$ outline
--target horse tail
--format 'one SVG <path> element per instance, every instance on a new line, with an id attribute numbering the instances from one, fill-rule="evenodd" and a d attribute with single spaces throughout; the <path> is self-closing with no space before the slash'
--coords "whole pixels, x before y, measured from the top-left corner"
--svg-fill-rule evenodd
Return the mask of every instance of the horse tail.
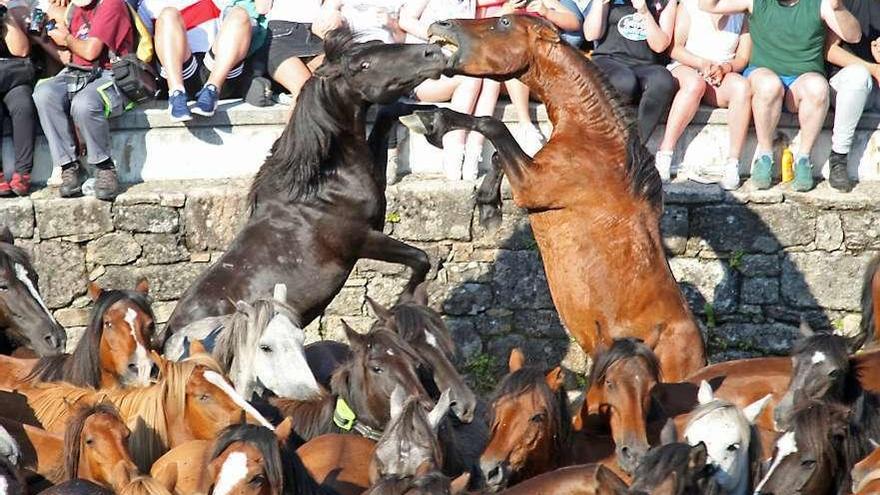
<path id="1" fill-rule="evenodd" d="M 859 349 L 868 341 L 876 341 L 877 337 L 876 333 L 878 330 L 875 326 L 875 315 L 873 287 L 875 278 L 880 274 L 880 255 L 876 255 L 869 263 L 866 268 L 863 281 L 861 299 L 862 318 L 860 327 L 860 331 L 856 339 L 854 349 Z"/>

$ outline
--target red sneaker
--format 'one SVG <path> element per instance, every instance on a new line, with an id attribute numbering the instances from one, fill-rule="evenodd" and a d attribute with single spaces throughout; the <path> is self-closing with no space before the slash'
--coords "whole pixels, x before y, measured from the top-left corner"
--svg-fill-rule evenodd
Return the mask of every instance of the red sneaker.
<path id="1" fill-rule="evenodd" d="M 0 171 L 0 196 L 10 196 L 12 193 L 11 188 L 9 184 L 6 180 L 4 175 L 2 171 Z"/>
<path id="2" fill-rule="evenodd" d="M 30 174 L 20 174 L 15 172 L 10 182 L 7 187 L 9 187 L 16 196 L 26 196 L 29 194 L 31 177 Z M 2 191 L 2 185 L 0 185 L 0 191 Z"/>

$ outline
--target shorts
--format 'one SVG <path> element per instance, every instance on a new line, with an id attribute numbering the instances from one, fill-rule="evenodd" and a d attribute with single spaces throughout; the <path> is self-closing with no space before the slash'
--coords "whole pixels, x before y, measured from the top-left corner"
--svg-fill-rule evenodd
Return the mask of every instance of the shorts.
<path id="1" fill-rule="evenodd" d="M 798 79 L 799 75 L 794 76 L 782 75 L 777 75 L 785 88 L 790 89 L 791 85 Z M 747 78 L 753 72 L 759 68 L 758 66 L 748 65 L 743 72 L 743 76 Z"/>
<path id="2" fill-rule="evenodd" d="M 209 53 L 195 53 L 183 63 L 183 71 L 184 87 L 188 96 L 193 97 L 207 83 L 213 64 L 213 59 Z M 244 64 L 243 62 L 230 71 L 220 93 L 220 99 L 239 98 L 243 96 L 243 81 Z M 160 75 L 164 81 L 167 76 L 164 67 L 160 67 Z"/>
<path id="3" fill-rule="evenodd" d="M 264 51 L 268 70 L 270 75 L 275 73 L 282 63 L 293 57 L 302 58 L 309 58 L 317 56 L 323 52 L 323 40 L 311 32 L 311 24 L 282 21 L 270 21 L 268 27 L 269 33 Z"/>

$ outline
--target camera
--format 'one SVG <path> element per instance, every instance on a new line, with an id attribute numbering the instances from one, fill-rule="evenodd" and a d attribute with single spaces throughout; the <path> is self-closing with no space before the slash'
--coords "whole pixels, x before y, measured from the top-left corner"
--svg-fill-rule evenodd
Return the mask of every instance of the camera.
<path id="1" fill-rule="evenodd" d="M 28 25 L 28 33 L 37 35 L 42 34 L 45 30 L 48 19 L 47 15 L 41 8 L 35 7 L 31 13 Z"/>
<path id="2" fill-rule="evenodd" d="M 8 8 L 6 5 L 0 4 L 0 20 L 4 19 L 6 16 L 8 12 Z"/>

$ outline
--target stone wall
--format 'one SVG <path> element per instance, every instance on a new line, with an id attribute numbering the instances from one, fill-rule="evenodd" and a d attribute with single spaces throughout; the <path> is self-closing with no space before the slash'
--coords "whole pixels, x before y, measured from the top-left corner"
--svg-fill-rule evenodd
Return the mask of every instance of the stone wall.
<path id="1" fill-rule="evenodd" d="M 725 193 L 715 186 L 676 184 L 667 186 L 663 229 L 672 267 L 705 331 L 713 361 L 787 351 L 801 315 L 817 326 L 851 332 L 858 327 L 859 295 L 863 267 L 880 248 L 879 184 L 862 185 L 851 195 L 836 194 L 824 184 L 809 194 L 775 191 Z M 92 280 L 109 287 L 131 288 L 139 276 L 148 276 L 159 320 L 164 323 L 181 293 L 219 255 L 235 233 L 244 214 L 247 181 L 155 182 L 135 185 L 111 204 L 88 198 L 62 200 L 46 189 L 29 198 L 0 200 L 0 221 L 10 226 L 19 243 L 32 253 L 46 302 L 61 323 L 71 330 L 71 345 L 88 318 L 87 281 Z M 411 178 L 388 188 L 388 233 L 425 249 L 431 257 L 431 302 L 444 313 L 462 353 L 462 361 L 473 373 L 483 373 L 504 362 L 511 346 L 523 346 L 534 360 L 550 364 L 563 359 L 567 368 L 582 372 L 588 363 L 564 333 L 549 297 L 540 258 L 525 215 L 506 200 L 502 228 L 490 233 L 475 223 L 472 199 L 474 183 Z M 341 337 L 341 318 L 360 330 L 372 322 L 365 295 L 389 305 L 402 288 L 408 272 L 401 266 L 363 260 L 323 317 L 308 328 L 310 339 Z"/>

